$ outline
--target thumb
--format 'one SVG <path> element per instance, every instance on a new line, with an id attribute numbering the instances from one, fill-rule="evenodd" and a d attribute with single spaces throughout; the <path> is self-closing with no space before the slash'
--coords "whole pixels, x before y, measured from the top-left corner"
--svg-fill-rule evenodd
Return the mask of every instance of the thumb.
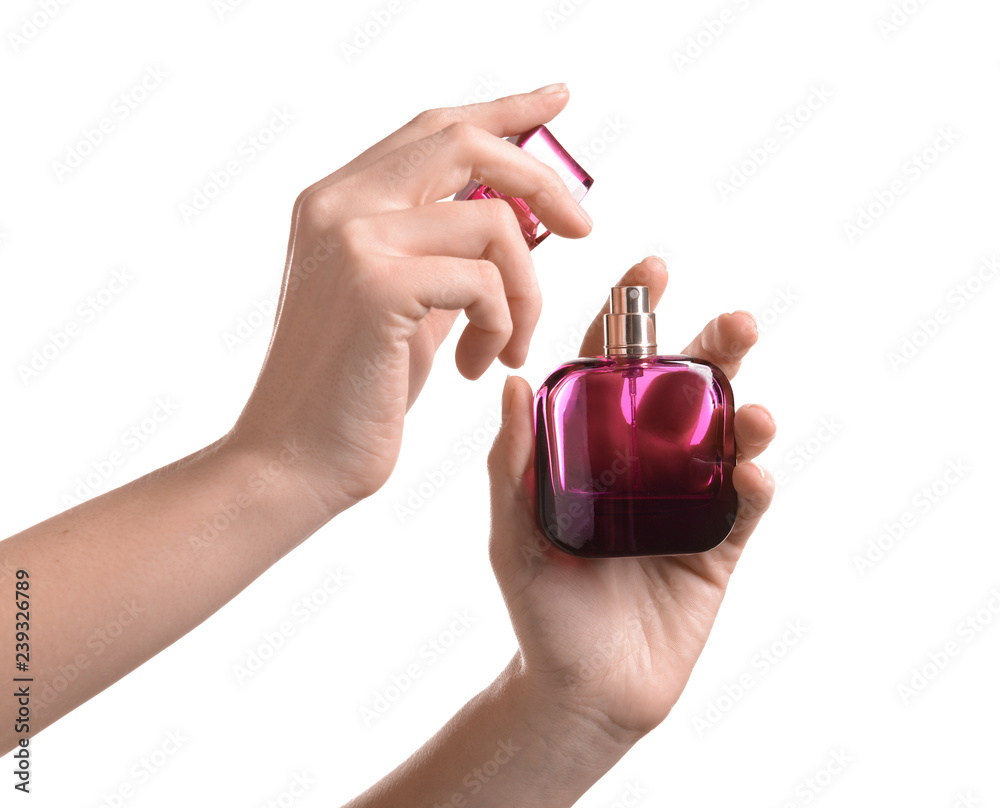
<path id="1" fill-rule="evenodd" d="M 502 395 L 502 424 L 488 457 L 488 465 L 491 493 L 491 520 L 490 559 L 498 578 L 505 579 L 543 555 L 552 546 L 537 527 L 534 487 L 534 429 L 532 419 L 532 391 L 525 379 L 508 375 Z"/>
<path id="2" fill-rule="evenodd" d="M 488 470 L 494 499 L 503 490 L 506 495 L 510 496 L 523 489 L 523 480 L 530 470 L 533 458 L 533 430 L 531 407 L 532 392 L 525 379 L 515 376 L 507 376 L 502 393 L 501 426 L 488 457 Z"/>

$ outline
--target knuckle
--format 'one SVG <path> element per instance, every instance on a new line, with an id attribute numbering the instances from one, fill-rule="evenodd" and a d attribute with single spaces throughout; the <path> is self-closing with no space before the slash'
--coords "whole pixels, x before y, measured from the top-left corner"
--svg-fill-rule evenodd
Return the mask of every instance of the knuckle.
<path id="1" fill-rule="evenodd" d="M 503 287 L 502 279 L 498 267 L 491 261 L 487 259 L 476 259 L 476 267 L 483 290 L 487 294 L 495 292 Z"/>
<path id="2" fill-rule="evenodd" d="M 440 108 L 434 108 L 422 111 L 413 118 L 410 123 L 416 127 L 426 132 L 432 132 L 443 128 L 454 121 L 458 114 L 455 108 L 444 107 Z"/>
<path id="3" fill-rule="evenodd" d="M 476 142 L 481 134 L 481 130 L 475 126 L 462 120 L 451 123 L 444 127 L 443 134 L 450 142 L 457 144 L 470 144 Z"/>
<path id="4" fill-rule="evenodd" d="M 293 207 L 295 223 L 317 231 L 328 229 L 335 216 L 334 194 L 330 189 L 323 187 L 310 186 L 299 194 Z"/>
<path id="5" fill-rule="evenodd" d="M 526 319 L 533 328 L 540 318 L 543 307 L 543 303 L 541 293 L 536 284 L 535 288 L 532 291 L 532 293 L 523 298 L 522 303 L 524 310 Z"/>
<path id="6" fill-rule="evenodd" d="M 509 203 L 503 199 L 495 198 L 480 201 L 487 203 L 482 207 L 488 214 L 494 223 L 505 232 L 512 228 L 517 231 L 521 230 L 516 216 Z"/>
<path id="7" fill-rule="evenodd" d="M 340 249 L 340 253 L 348 264 L 361 270 L 368 266 L 374 253 L 370 223 L 363 217 L 356 217 L 340 222 L 336 228 L 336 234 Z"/>
<path id="8" fill-rule="evenodd" d="M 359 217 L 356 217 L 342 221 L 338 227 L 341 243 L 350 249 L 357 249 L 366 243 L 368 234 L 368 226 L 364 219 Z"/>
<path id="9" fill-rule="evenodd" d="M 539 190 L 536 194 L 536 200 L 543 205 L 551 205 L 558 199 L 568 193 L 565 184 L 556 171 L 552 167 L 542 164 L 538 166 L 541 169 L 543 176 Z"/>

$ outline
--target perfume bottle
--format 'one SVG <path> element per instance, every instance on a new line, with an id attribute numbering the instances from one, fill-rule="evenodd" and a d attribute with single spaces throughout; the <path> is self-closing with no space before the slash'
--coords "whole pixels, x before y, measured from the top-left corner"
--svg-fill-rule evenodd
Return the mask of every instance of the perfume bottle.
<path id="1" fill-rule="evenodd" d="M 557 171 L 577 202 L 581 202 L 594 181 L 586 172 L 564 149 L 545 126 L 539 126 L 519 135 L 508 138 L 509 141 Z M 533 249 L 549 235 L 550 231 L 542 225 L 523 199 L 503 194 L 488 186 L 473 180 L 454 196 L 457 201 L 473 199 L 497 198 L 504 199 L 514 211 L 529 249 Z"/>
<path id="2" fill-rule="evenodd" d="M 610 313 L 605 316 L 605 357 L 577 359 L 561 366 L 540 385 L 534 404 L 538 522 L 549 539 L 565 552 L 584 557 L 654 556 L 703 552 L 717 546 L 727 537 L 736 518 L 737 498 L 732 479 L 735 466 L 734 409 L 731 385 L 722 371 L 707 361 L 680 355 L 656 356 L 655 315 L 650 311 L 647 287 L 625 285 L 611 290 Z"/>

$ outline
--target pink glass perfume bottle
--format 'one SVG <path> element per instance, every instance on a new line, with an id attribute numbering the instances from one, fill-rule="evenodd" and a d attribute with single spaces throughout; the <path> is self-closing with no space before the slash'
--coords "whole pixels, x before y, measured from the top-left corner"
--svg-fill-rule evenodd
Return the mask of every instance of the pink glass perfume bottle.
<path id="1" fill-rule="evenodd" d="M 579 359 L 561 366 L 545 380 L 535 397 L 536 473 L 538 520 L 549 539 L 564 551 L 584 557 L 650 556 L 704 552 L 721 543 L 732 529 L 738 501 L 732 479 L 736 461 L 733 427 L 734 409 L 731 385 L 720 369 L 708 362 L 687 356 L 656 356 L 655 315 L 650 312 L 647 287 L 628 286 L 612 288 L 610 313 L 605 316 L 605 357 Z"/>
<path id="2" fill-rule="evenodd" d="M 556 140 L 545 126 L 538 126 L 522 134 L 508 138 L 509 141 L 557 171 L 576 201 L 580 203 L 594 181 Z M 547 237 L 550 231 L 542 225 L 523 199 L 503 194 L 474 180 L 455 195 L 454 200 L 494 198 L 504 199 L 514 210 L 528 246 L 531 250 Z"/>

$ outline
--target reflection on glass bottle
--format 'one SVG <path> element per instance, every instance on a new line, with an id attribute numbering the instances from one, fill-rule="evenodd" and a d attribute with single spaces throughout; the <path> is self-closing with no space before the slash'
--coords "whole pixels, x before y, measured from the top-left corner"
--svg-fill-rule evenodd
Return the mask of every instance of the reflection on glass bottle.
<path id="1" fill-rule="evenodd" d="M 543 384 L 535 397 L 536 477 L 539 522 L 551 541 L 566 552 L 589 557 L 640 556 L 703 552 L 724 541 L 735 519 L 737 500 L 732 481 L 735 459 L 733 391 L 724 374 L 711 363 L 686 356 L 656 356 L 655 316 L 650 312 L 646 287 L 617 287 L 612 290 L 611 313 L 605 316 L 606 356 L 576 360 L 557 369 Z"/>
<path id="2" fill-rule="evenodd" d="M 576 201 L 580 203 L 593 184 L 593 179 L 568 153 L 545 126 L 541 125 L 506 140 L 555 170 L 559 175 Z M 524 238 L 530 250 L 541 243 L 550 233 L 523 199 L 502 194 L 489 186 L 473 180 L 454 196 L 456 201 L 494 198 L 505 200 L 515 213 Z"/>

